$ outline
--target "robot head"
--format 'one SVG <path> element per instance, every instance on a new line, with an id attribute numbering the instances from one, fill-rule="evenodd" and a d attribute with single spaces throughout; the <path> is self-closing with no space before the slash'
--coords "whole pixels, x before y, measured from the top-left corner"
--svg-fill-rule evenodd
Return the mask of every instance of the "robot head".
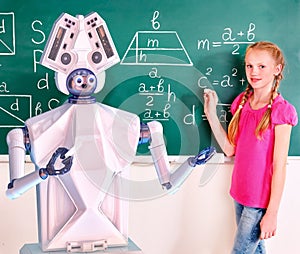
<path id="1" fill-rule="evenodd" d="M 105 71 L 120 61 L 117 51 L 105 21 L 95 11 L 86 16 L 78 15 L 74 17 L 66 13 L 64 13 L 58 18 L 53 26 L 49 37 L 41 58 L 40 63 L 44 66 L 49 68 L 55 71 L 55 79 L 58 90 L 66 94 L 72 93 L 74 96 L 73 92 L 78 93 L 78 87 L 69 87 L 68 81 L 70 76 L 79 69 L 87 69 L 92 71 L 94 76 L 97 75 L 98 83 L 98 87 L 93 91 L 96 93 L 103 88 L 105 77 Z M 83 91 L 81 91 L 82 96 Z"/>
<path id="2" fill-rule="evenodd" d="M 84 68 L 79 68 L 77 69 L 76 69 L 68 75 L 59 72 L 55 72 L 55 83 L 56 85 L 58 90 L 67 95 L 71 94 L 69 93 L 73 94 L 68 87 L 68 80 L 69 80 L 71 75 L 78 70 L 85 70 L 90 72 L 93 73 L 93 72 L 88 69 Z M 96 83 L 96 87 L 93 93 L 97 93 L 101 91 L 103 88 L 105 83 L 106 75 L 105 71 L 104 71 L 97 74 L 96 77 L 97 82 Z"/>
<path id="3" fill-rule="evenodd" d="M 97 78 L 93 72 L 89 70 L 84 68 L 80 68 L 73 71 L 68 75 L 66 82 L 67 88 L 70 94 L 77 97 L 84 97 L 89 96 L 93 94 L 97 86 Z"/>

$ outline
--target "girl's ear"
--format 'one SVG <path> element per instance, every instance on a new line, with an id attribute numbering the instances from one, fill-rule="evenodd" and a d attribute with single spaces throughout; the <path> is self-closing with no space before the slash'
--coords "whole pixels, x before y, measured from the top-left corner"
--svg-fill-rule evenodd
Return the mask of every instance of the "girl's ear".
<path id="1" fill-rule="evenodd" d="M 282 64 L 278 64 L 275 68 L 275 72 L 274 75 L 277 76 L 280 72 L 281 74 L 282 68 Z"/>

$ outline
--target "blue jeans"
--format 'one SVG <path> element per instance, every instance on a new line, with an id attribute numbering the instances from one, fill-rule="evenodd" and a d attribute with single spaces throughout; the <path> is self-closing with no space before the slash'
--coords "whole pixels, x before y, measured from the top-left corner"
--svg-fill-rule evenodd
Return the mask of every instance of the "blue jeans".
<path id="1" fill-rule="evenodd" d="M 237 231 L 233 248 L 231 254 L 265 254 L 266 252 L 265 248 L 264 241 L 259 239 L 260 233 L 260 222 L 266 211 L 266 209 L 259 208 L 255 208 L 247 207 L 235 202 L 236 219 L 237 227 Z"/>

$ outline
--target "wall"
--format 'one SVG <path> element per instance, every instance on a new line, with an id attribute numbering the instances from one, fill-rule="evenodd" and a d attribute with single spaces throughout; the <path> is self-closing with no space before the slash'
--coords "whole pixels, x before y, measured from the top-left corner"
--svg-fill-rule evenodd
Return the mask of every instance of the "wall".
<path id="1" fill-rule="evenodd" d="M 300 52 L 299 48 L 300 34 L 296 28 L 300 23 L 300 1 L 272 0 L 233 0 L 229 1 L 217 0 L 191 0 L 187 1 L 177 0 L 148 0 L 130 1 L 116 0 L 63 1 L 59 0 L 44 1 L 36 0 L 19 1 L 1 0 L 0 15 L 0 154 L 7 154 L 5 138 L 10 128 L 23 126 L 25 120 L 60 105 L 68 98 L 56 89 L 53 72 L 38 63 L 53 24 L 63 11 L 75 16 L 79 14 L 86 15 L 93 11 L 97 11 L 106 22 L 121 60 L 119 64 L 107 70 L 105 87 L 97 96 L 97 101 L 135 113 L 144 121 L 157 120 L 162 121 L 169 155 L 194 154 L 212 143 L 210 127 L 203 113 L 203 90 L 207 87 L 216 90 L 219 96 L 218 115 L 225 126 L 230 119 L 228 108 L 234 97 L 245 89 L 246 84 L 243 63 L 243 58 L 246 46 L 256 41 L 267 40 L 278 44 L 284 52 L 287 64 L 285 75 L 280 87 L 281 94 L 300 111 L 299 95 L 296 91 L 300 72 Z M 299 157 L 300 124 L 293 129 L 291 144 L 290 155 Z"/>
<path id="2" fill-rule="evenodd" d="M 233 241 L 235 228 L 233 203 L 228 193 L 232 166 L 232 162 L 226 162 L 219 165 L 215 164 L 208 166 L 198 166 L 193 172 L 178 192 L 172 195 L 165 195 L 133 201 L 130 202 L 129 234 L 133 241 L 142 249 L 145 254 L 192 254 L 196 253 L 203 254 L 228 254 Z M 7 199 L 4 194 L 8 179 L 8 166 L 7 162 L 1 162 L 0 167 L 0 254 L 16 254 L 25 243 L 37 242 L 36 219 L 35 189 L 31 190 L 18 199 L 13 201 Z M 300 222 L 299 218 L 300 206 L 299 192 L 300 172 L 300 157 L 289 157 L 287 169 L 287 179 L 278 221 L 278 231 L 275 237 L 267 241 L 268 254 L 299 253 L 300 249 L 299 239 L 300 231 Z M 153 167 L 135 163 L 132 167 L 132 179 L 141 180 L 141 174 L 144 179 L 152 179 L 155 174 Z M 199 186 L 204 173 L 216 169 L 214 176 Z M 26 163 L 26 171 L 32 170 L 32 163 Z M 171 167 L 177 167 L 178 163 L 173 163 Z M 158 184 L 154 188 L 161 188 Z"/>

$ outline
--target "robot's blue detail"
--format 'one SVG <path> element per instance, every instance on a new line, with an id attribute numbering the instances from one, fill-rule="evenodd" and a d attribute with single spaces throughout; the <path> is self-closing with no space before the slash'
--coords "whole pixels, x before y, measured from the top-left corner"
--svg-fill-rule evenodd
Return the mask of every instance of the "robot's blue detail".
<path id="1" fill-rule="evenodd" d="M 200 151 L 198 155 L 191 159 L 191 165 L 200 165 L 204 164 L 209 160 L 216 154 L 216 150 L 215 147 L 208 147 Z"/>
<path id="2" fill-rule="evenodd" d="M 147 124 L 143 122 L 141 122 L 140 127 L 140 134 L 139 143 L 138 143 L 139 145 L 144 144 L 146 144 L 150 142 L 150 138 L 151 136 L 149 128 Z"/>
<path id="3" fill-rule="evenodd" d="M 14 181 L 17 179 L 13 179 L 8 185 L 9 186 L 6 188 L 11 189 L 14 187 Z"/>
<path id="4" fill-rule="evenodd" d="M 69 74 L 66 81 L 67 88 L 70 93 L 73 96 L 69 98 L 69 102 L 72 103 L 92 103 L 96 102 L 95 98 L 90 96 L 94 93 L 94 92 L 97 86 L 97 79 L 95 75 L 92 71 L 85 68 L 78 68 L 80 69 L 76 69 Z"/>
<path id="5" fill-rule="evenodd" d="M 29 136 L 28 130 L 26 126 L 25 125 L 22 129 L 24 137 L 24 143 L 26 151 L 26 152 L 30 152 L 31 148 Z"/>

